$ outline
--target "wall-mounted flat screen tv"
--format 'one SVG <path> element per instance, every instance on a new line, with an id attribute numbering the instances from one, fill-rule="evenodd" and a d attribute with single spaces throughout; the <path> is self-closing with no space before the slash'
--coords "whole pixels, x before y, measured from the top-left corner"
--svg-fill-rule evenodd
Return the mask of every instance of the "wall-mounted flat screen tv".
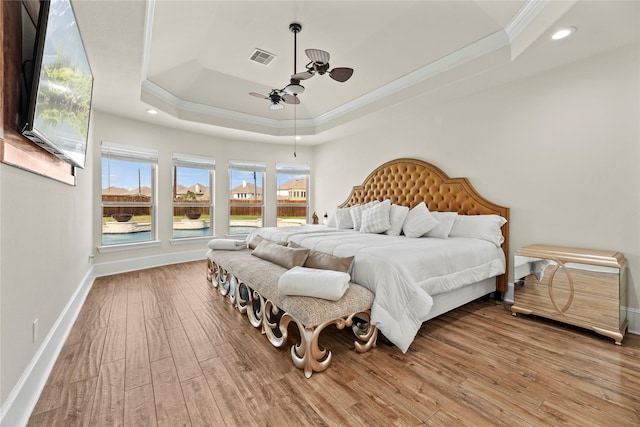
<path id="1" fill-rule="evenodd" d="M 93 83 L 93 77 L 81 36 L 70 0 L 47 0 L 41 2 L 33 60 L 33 82 L 28 90 L 29 101 L 24 121 L 21 125 L 22 134 L 51 153 L 77 167 L 84 168 L 86 155 Z"/>

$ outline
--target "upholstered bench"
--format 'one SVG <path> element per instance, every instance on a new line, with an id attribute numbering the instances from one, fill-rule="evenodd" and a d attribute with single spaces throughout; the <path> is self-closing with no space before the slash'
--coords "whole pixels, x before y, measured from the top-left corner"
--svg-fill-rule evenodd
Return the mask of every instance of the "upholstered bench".
<path id="1" fill-rule="evenodd" d="M 356 337 L 355 348 L 357 352 L 365 352 L 376 345 L 377 328 L 370 324 L 370 310 L 374 296 L 370 290 L 352 282 L 342 297 L 337 302 L 314 297 L 284 295 L 278 289 L 278 280 L 288 269 L 272 262 L 251 255 L 252 249 L 242 250 L 211 250 L 207 251 L 208 278 L 221 294 L 227 296 L 239 311 L 246 314 L 254 327 L 260 328 L 274 346 L 279 348 L 285 344 L 288 338 L 288 327 L 291 322 L 296 325 L 300 334 L 300 343 L 292 345 L 291 352 L 294 365 L 303 371 L 307 379 L 315 372 L 321 372 L 327 369 L 331 361 L 332 353 L 319 345 L 319 336 L 326 327 L 335 324 L 338 330 L 350 325 Z"/>

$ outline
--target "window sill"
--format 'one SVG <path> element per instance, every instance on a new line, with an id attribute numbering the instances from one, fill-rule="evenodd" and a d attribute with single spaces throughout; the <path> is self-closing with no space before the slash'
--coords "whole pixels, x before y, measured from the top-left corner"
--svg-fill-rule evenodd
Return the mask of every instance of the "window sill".
<path id="1" fill-rule="evenodd" d="M 170 242 L 171 245 L 181 245 L 199 243 L 206 243 L 215 238 L 213 237 L 215 236 L 205 236 L 201 237 L 192 237 L 175 239 L 171 239 Z"/>
<path id="2" fill-rule="evenodd" d="M 131 243 L 115 245 L 101 246 L 97 247 L 99 253 L 107 253 L 123 251 L 130 250 L 134 250 L 153 247 L 159 247 L 161 243 L 157 241 L 152 241 Z"/>

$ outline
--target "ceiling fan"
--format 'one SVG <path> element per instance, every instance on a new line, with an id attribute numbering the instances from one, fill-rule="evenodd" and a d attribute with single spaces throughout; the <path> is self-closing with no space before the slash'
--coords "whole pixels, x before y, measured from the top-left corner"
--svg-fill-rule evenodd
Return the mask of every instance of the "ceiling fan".
<path id="1" fill-rule="evenodd" d="M 298 95 L 303 93 L 305 89 L 300 83 L 301 80 L 305 80 L 317 74 L 321 75 L 328 74 L 333 79 L 340 82 L 345 82 L 352 76 L 354 69 L 345 67 L 339 67 L 331 69 L 329 64 L 330 54 L 325 51 L 317 49 L 305 49 L 306 56 L 311 60 L 305 67 L 306 71 L 298 73 L 296 68 L 297 60 L 297 33 L 301 32 L 302 26 L 298 23 L 291 23 L 288 28 L 294 35 L 294 72 L 291 76 L 290 83 L 282 89 L 273 89 L 267 96 L 252 91 L 250 95 L 264 99 L 269 99 L 271 103 L 268 109 L 275 110 L 279 110 L 285 108 L 281 102 L 292 104 L 299 104 L 300 102 Z"/>
<path id="2" fill-rule="evenodd" d="M 249 95 L 257 97 L 263 99 L 267 99 L 272 103 L 268 106 L 270 110 L 280 110 L 284 108 L 284 106 L 282 102 L 290 104 L 299 104 L 300 100 L 297 96 L 289 94 L 285 92 L 281 89 L 273 89 L 268 95 L 264 95 L 254 92 L 250 92 Z"/>
<path id="3" fill-rule="evenodd" d="M 318 49 L 306 49 L 305 52 L 310 61 L 305 67 L 307 70 L 298 74 L 295 69 L 296 37 L 297 33 L 301 31 L 301 25 L 297 23 L 293 23 L 288 27 L 294 34 L 294 74 L 291 76 L 292 84 L 294 80 L 298 82 L 312 77 L 316 74 L 322 75 L 327 74 L 333 79 L 339 82 L 345 82 L 351 77 L 354 71 L 352 68 L 344 67 L 338 67 L 331 69 L 329 63 L 330 55 L 328 52 Z"/>

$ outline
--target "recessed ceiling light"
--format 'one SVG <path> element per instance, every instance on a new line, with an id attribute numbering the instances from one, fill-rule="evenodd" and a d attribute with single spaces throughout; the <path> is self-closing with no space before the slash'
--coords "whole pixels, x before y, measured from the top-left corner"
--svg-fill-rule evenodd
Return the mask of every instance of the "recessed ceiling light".
<path id="1" fill-rule="evenodd" d="M 153 109 L 146 109 L 146 112 L 149 114 L 154 115 L 158 114 L 158 111 Z"/>
<path id="2" fill-rule="evenodd" d="M 551 38 L 553 39 L 551 40 L 560 40 L 565 38 L 569 36 L 575 32 L 577 28 L 573 27 L 566 27 L 568 28 L 563 28 L 558 30 L 552 34 Z"/>

